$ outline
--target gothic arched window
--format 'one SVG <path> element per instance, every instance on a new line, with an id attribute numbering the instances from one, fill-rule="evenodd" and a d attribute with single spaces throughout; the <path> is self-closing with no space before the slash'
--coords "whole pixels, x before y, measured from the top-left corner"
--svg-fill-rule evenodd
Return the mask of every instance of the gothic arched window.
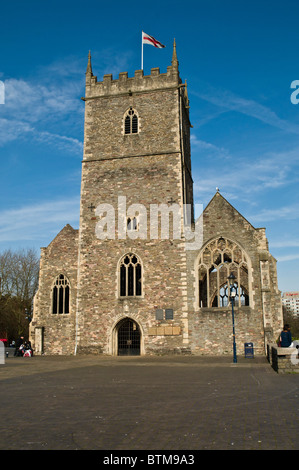
<path id="1" fill-rule="evenodd" d="M 130 107 L 128 111 L 126 113 L 124 119 L 124 133 L 127 134 L 137 134 L 138 132 L 138 116 L 135 110 L 131 107 Z"/>
<path id="2" fill-rule="evenodd" d="M 52 294 L 52 314 L 69 314 L 70 298 L 70 284 L 67 278 L 61 273 L 55 280 L 53 285 Z"/>
<path id="3" fill-rule="evenodd" d="M 199 291 L 199 307 L 225 307 L 229 305 L 230 289 L 227 283 L 227 279 L 232 272 L 236 279 L 233 288 L 236 294 L 235 299 L 235 305 L 239 307 L 245 306 L 249 306 L 249 290 L 248 267 L 248 258 L 244 251 L 235 242 L 221 238 L 211 241 L 203 250 L 200 256 L 198 269 Z"/>
<path id="4" fill-rule="evenodd" d="M 142 296 L 142 270 L 141 263 L 138 257 L 134 253 L 129 253 L 124 256 L 121 261 L 120 266 L 120 297 L 131 296 Z"/>

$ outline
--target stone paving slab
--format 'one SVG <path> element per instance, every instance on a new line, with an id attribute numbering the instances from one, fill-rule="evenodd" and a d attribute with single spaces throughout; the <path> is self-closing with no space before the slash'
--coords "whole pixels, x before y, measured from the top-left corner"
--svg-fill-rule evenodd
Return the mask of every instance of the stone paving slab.
<path id="1" fill-rule="evenodd" d="M 213 358 L 189 356 L 153 357 L 133 357 L 81 356 L 74 357 L 47 356 L 43 357 L 21 358 L 8 357 L 0 369 L 0 449 L 15 450 L 149 450 L 232 450 L 236 449 L 253 450 L 299 450 L 299 374 L 277 375 L 263 356 L 252 359 L 239 358 L 236 365 L 227 357 Z"/>

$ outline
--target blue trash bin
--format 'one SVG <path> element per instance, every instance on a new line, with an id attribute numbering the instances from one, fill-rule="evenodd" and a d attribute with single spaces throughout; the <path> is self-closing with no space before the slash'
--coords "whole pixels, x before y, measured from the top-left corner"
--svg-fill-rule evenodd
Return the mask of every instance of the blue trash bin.
<path id="1" fill-rule="evenodd" d="M 253 343 L 244 343 L 245 357 L 246 358 L 253 358 L 254 356 L 254 352 Z"/>

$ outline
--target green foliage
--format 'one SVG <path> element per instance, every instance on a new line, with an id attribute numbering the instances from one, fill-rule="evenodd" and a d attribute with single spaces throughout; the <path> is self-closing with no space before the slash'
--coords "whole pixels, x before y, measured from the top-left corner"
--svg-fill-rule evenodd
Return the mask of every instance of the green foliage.
<path id="1" fill-rule="evenodd" d="M 290 326 L 291 331 L 293 340 L 298 339 L 299 339 L 299 317 L 297 317 L 286 312 L 284 308 L 283 310 L 283 314 L 284 324 L 289 324 Z"/>

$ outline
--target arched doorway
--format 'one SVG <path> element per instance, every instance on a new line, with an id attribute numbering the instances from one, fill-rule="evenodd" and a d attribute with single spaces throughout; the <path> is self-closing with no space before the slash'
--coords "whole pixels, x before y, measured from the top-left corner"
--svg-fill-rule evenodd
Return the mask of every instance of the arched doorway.
<path id="1" fill-rule="evenodd" d="M 140 345 L 141 335 L 139 326 L 136 322 L 128 318 L 126 318 L 119 323 L 118 330 L 118 350 L 117 354 L 120 356 L 135 356 L 140 355 Z"/>

